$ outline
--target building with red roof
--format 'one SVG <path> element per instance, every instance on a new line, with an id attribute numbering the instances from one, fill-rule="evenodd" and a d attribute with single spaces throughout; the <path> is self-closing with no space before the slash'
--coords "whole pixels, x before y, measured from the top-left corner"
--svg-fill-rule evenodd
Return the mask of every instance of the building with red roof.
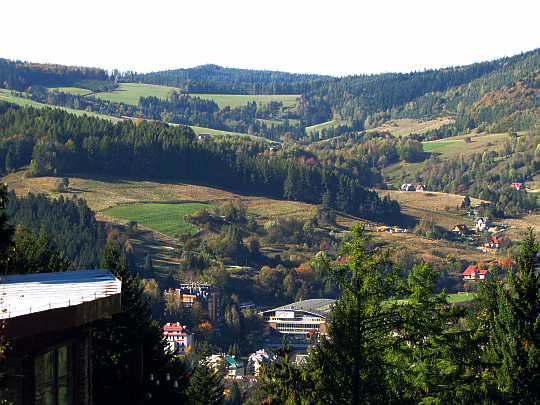
<path id="1" fill-rule="evenodd" d="M 184 326 L 183 326 L 178 322 L 174 323 L 168 323 L 163 326 L 163 334 L 168 344 L 171 351 L 176 354 L 184 355 L 187 353 L 187 349 L 192 345 L 193 341 L 193 334 Z"/>
<path id="2" fill-rule="evenodd" d="M 483 280 L 487 278 L 488 277 L 489 269 L 484 269 L 480 270 L 477 265 L 471 265 L 467 267 L 467 268 L 462 274 L 464 280 Z"/>

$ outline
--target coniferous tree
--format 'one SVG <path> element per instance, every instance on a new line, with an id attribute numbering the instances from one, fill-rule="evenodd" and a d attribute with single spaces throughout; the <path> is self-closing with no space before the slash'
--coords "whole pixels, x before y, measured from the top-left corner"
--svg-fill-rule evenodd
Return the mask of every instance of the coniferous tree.
<path id="1" fill-rule="evenodd" d="M 209 405 L 221 403 L 224 397 L 223 386 L 216 371 L 212 370 L 204 363 L 197 365 L 190 378 L 186 392 L 189 405 Z"/>
<path id="2" fill-rule="evenodd" d="M 482 321 L 482 325 L 488 339 L 485 356 L 487 362 L 491 364 L 490 372 L 497 384 L 502 396 L 502 402 L 517 404 L 531 404 L 540 402 L 540 324 L 540 281 L 536 271 L 539 261 L 538 257 L 539 246 L 530 227 L 522 243 L 520 255 L 517 259 L 518 273 L 508 272 L 508 286 L 496 279 L 481 286 L 478 293 L 479 299 L 478 315 Z"/>
<path id="3" fill-rule="evenodd" d="M 415 404 L 421 402 L 463 404 L 488 404 L 482 390 L 482 379 L 478 378 L 481 368 L 478 360 L 480 349 L 471 330 L 460 327 L 460 320 L 466 313 L 466 308 L 448 305 L 446 291 L 432 296 L 438 273 L 427 263 L 414 265 L 408 277 L 410 300 L 395 307 L 395 317 L 400 320 L 394 333 L 395 343 L 392 350 L 387 351 L 387 361 L 395 366 L 388 368 L 388 383 L 393 387 L 392 402 L 403 404 Z"/>
<path id="4" fill-rule="evenodd" d="M 180 391 L 170 394 L 180 402 L 184 377 L 184 370 L 182 365 L 165 350 L 165 343 L 160 325 L 151 318 L 149 305 L 143 295 L 143 288 L 139 279 L 128 270 L 126 254 L 120 246 L 111 243 L 107 246 L 100 265 L 119 275 L 122 281 L 122 311 L 94 323 L 92 351 L 94 371 L 93 376 L 93 387 L 94 403 L 104 404 L 137 403 L 137 396 L 146 396 L 143 384 L 150 374 L 164 377 L 168 372 L 172 380 L 180 381 Z"/>
<path id="5" fill-rule="evenodd" d="M 237 382 L 233 380 L 229 393 L 229 397 L 227 401 L 228 405 L 241 405 L 242 403 L 242 395 L 238 386 Z"/>

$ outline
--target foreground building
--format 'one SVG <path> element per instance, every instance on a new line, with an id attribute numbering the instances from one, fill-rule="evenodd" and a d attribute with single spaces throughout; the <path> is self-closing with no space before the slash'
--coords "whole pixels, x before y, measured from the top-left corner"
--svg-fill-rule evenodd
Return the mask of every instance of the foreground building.
<path id="1" fill-rule="evenodd" d="M 79 405 L 92 404 L 91 389 L 91 342 L 92 322 L 120 311 L 121 305 L 121 281 L 107 270 L 97 270 L 19 275 L 0 277 L 2 284 L 0 288 L 2 312 L 0 318 L 5 322 L 4 335 L 11 345 L 6 357 L 12 372 L 7 379 L 8 389 L 0 393 L 0 399 L 7 399 L 15 404 L 34 405 L 56 404 Z"/>

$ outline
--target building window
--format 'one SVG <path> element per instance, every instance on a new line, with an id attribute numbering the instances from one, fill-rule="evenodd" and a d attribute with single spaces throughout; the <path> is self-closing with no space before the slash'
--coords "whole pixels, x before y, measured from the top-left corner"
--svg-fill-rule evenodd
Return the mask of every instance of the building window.
<path id="1" fill-rule="evenodd" d="M 73 345 L 71 344 L 45 353 L 45 405 L 73 405 L 74 384 L 73 369 Z"/>

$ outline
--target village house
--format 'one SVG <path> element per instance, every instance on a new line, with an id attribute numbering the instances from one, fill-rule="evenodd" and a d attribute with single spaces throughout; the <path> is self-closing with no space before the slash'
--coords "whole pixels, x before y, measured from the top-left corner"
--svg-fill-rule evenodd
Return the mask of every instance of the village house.
<path id="1" fill-rule="evenodd" d="M 526 185 L 525 187 L 524 183 L 512 183 L 510 186 L 510 187 L 521 191 L 526 190 Z"/>
<path id="2" fill-rule="evenodd" d="M 412 191 L 413 189 L 413 185 L 411 184 L 402 184 L 400 188 L 401 191 Z"/>
<path id="3" fill-rule="evenodd" d="M 0 393 L 0 402 L 6 400 L 10 403 L 27 405 L 62 404 L 87 405 L 92 404 L 91 385 L 92 374 L 91 351 L 92 322 L 119 312 L 121 308 L 121 281 L 105 269 L 95 270 L 17 275 L 1 277 L 2 312 L 0 318 L 6 324 L 3 332 L 10 345 L 6 360 L 14 372 L 9 379 L 2 381 L 8 385 Z"/>
<path id="4" fill-rule="evenodd" d="M 487 229 L 491 224 L 491 220 L 487 217 L 475 217 L 473 221 L 473 224 L 475 228 L 479 231 L 483 231 Z"/>
<path id="5" fill-rule="evenodd" d="M 252 363 L 254 368 L 253 375 L 259 375 L 262 364 L 270 364 L 276 362 L 278 359 L 276 355 L 268 349 L 263 348 L 250 355 L 248 359 L 248 363 Z"/>
<path id="6" fill-rule="evenodd" d="M 186 327 L 181 325 L 181 324 L 177 322 L 175 323 L 168 323 L 163 326 L 163 334 L 166 341 L 168 345 L 169 350 L 175 354 L 182 355 L 186 355 L 188 348 L 193 344 L 193 335 Z"/>
<path id="7" fill-rule="evenodd" d="M 488 277 L 489 271 L 489 269 L 485 269 L 479 270 L 477 265 L 471 265 L 467 267 L 467 268 L 462 274 L 464 282 L 468 280 L 473 281 L 480 280 L 484 280 Z"/>
<path id="8" fill-rule="evenodd" d="M 210 368 L 219 371 L 220 363 L 225 365 L 228 374 L 224 377 L 233 378 L 245 375 L 245 368 L 243 362 L 236 360 L 233 356 L 222 354 L 216 354 L 218 355 L 213 355 L 206 358 L 206 362 Z"/>
<path id="9" fill-rule="evenodd" d="M 418 192 L 422 192 L 426 191 L 426 186 L 421 184 L 420 184 L 416 186 L 415 191 Z"/>
<path id="10" fill-rule="evenodd" d="M 214 321 L 217 321 L 219 308 L 219 292 L 213 288 L 212 284 L 204 283 L 186 283 L 180 285 L 180 287 L 176 289 L 170 289 L 164 292 L 164 298 L 166 302 L 173 302 L 181 304 L 184 307 L 189 308 L 193 306 L 196 301 L 200 302 L 202 306 L 209 314 Z"/>
<path id="11" fill-rule="evenodd" d="M 456 224 L 452 230 L 452 234 L 453 233 L 458 236 L 464 237 L 468 235 L 469 235 L 470 231 L 466 225 L 462 224 Z"/>
<path id="12" fill-rule="evenodd" d="M 503 241 L 503 237 L 502 236 L 498 237 L 494 236 L 490 238 L 484 243 L 485 248 L 486 247 L 494 248 L 498 248 L 502 242 Z"/>

